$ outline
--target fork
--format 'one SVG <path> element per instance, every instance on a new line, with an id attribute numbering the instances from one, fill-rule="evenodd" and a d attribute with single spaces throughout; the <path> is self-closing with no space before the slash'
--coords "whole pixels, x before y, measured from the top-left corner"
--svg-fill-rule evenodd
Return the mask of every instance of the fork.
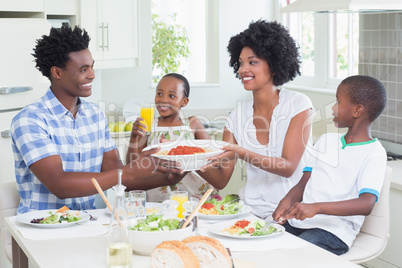
<path id="1" fill-rule="evenodd" d="M 95 216 L 93 216 L 86 211 L 84 210 L 83 212 L 87 213 L 90 217 L 89 221 L 90 220 L 91 221 L 95 221 L 99 218 Z"/>

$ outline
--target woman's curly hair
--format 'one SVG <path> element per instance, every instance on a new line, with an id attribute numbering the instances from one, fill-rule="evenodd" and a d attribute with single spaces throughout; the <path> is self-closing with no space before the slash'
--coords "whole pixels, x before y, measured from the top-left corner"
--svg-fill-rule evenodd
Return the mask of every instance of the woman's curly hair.
<path id="1" fill-rule="evenodd" d="M 251 48 L 258 58 L 266 60 L 273 75 L 273 83 L 276 87 L 294 79 L 298 73 L 300 76 L 300 63 L 298 47 L 286 28 L 277 22 L 267 22 L 263 20 L 258 20 L 258 21 L 250 23 L 249 28 L 232 37 L 229 42 L 227 49 L 230 55 L 230 60 L 229 65 L 234 68 L 234 72 L 237 76 L 240 65 L 239 60 L 240 54 L 243 48 L 247 47 Z"/>
<path id="2" fill-rule="evenodd" d="M 42 74 L 50 79 L 50 70 L 53 65 L 60 68 L 64 68 L 69 60 L 69 53 L 76 52 L 87 49 L 89 44 L 90 38 L 87 32 L 76 26 L 73 29 L 68 26 L 63 26 L 59 29 L 55 28 L 51 28 L 49 36 L 44 35 L 36 41 L 36 46 L 32 55 L 35 57 L 36 67 Z"/>

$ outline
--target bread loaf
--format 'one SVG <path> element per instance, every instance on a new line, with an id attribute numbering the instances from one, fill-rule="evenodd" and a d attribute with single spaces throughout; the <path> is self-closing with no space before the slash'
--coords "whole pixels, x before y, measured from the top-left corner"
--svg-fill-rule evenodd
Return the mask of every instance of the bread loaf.
<path id="1" fill-rule="evenodd" d="M 151 267 L 156 268 L 199 268 L 200 264 L 196 256 L 190 248 L 186 246 L 183 242 L 175 240 L 170 241 L 165 241 L 159 244 L 153 251 L 151 255 Z"/>
<path id="2" fill-rule="evenodd" d="M 201 267 L 217 267 L 224 268 L 226 267 L 231 268 L 232 266 L 230 257 L 225 247 L 217 240 L 213 238 L 204 236 L 191 236 L 182 240 L 184 244 L 186 244 L 194 253 L 197 257 L 200 263 Z"/>

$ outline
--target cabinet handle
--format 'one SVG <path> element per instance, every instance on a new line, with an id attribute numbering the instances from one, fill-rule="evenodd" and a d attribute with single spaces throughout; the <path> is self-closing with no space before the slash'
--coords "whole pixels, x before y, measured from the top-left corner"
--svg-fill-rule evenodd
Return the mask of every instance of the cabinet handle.
<path id="1" fill-rule="evenodd" d="M 1 137 L 4 138 L 11 138 L 11 131 L 9 130 L 3 130 L 5 131 L 1 131 Z"/>
<path id="2" fill-rule="evenodd" d="M 33 89 L 32 87 L 1 87 L 0 90 L 0 94 L 5 95 L 9 95 L 18 93 L 25 92 L 29 91 Z"/>
<path id="3" fill-rule="evenodd" d="M 108 22 L 104 28 L 106 29 L 107 37 L 107 41 L 106 39 L 107 42 L 105 46 L 107 49 L 108 52 L 109 50 L 109 33 Z"/>
<path id="4" fill-rule="evenodd" d="M 104 29 L 104 24 L 103 22 L 101 26 L 98 27 L 101 29 L 101 34 L 102 36 L 101 41 L 102 39 L 101 43 L 102 43 L 100 47 L 102 50 L 103 52 L 104 48 L 104 31 L 103 33 Z"/>

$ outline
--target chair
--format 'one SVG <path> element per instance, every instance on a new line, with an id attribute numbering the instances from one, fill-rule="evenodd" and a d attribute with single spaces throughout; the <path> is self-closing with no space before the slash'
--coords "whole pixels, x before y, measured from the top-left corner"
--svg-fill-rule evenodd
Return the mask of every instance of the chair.
<path id="1" fill-rule="evenodd" d="M 7 217 L 13 216 L 17 214 L 17 208 L 20 202 L 20 198 L 17 190 L 17 186 L 16 182 L 9 182 L 5 183 L 1 183 L 0 186 L 0 226 L 1 230 L 0 235 L 6 256 L 12 264 L 12 255 L 11 236 L 4 224 L 4 218 Z"/>
<path id="2" fill-rule="evenodd" d="M 389 198 L 390 184 L 392 172 L 391 168 L 387 166 L 384 183 L 378 201 L 375 205 L 370 215 L 366 216 L 365 220 L 354 242 L 348 252 L 340 256 L 358 264 L 367 262 L 379 256 L 385 249 L 390 236 L 389 229 Z"/>

